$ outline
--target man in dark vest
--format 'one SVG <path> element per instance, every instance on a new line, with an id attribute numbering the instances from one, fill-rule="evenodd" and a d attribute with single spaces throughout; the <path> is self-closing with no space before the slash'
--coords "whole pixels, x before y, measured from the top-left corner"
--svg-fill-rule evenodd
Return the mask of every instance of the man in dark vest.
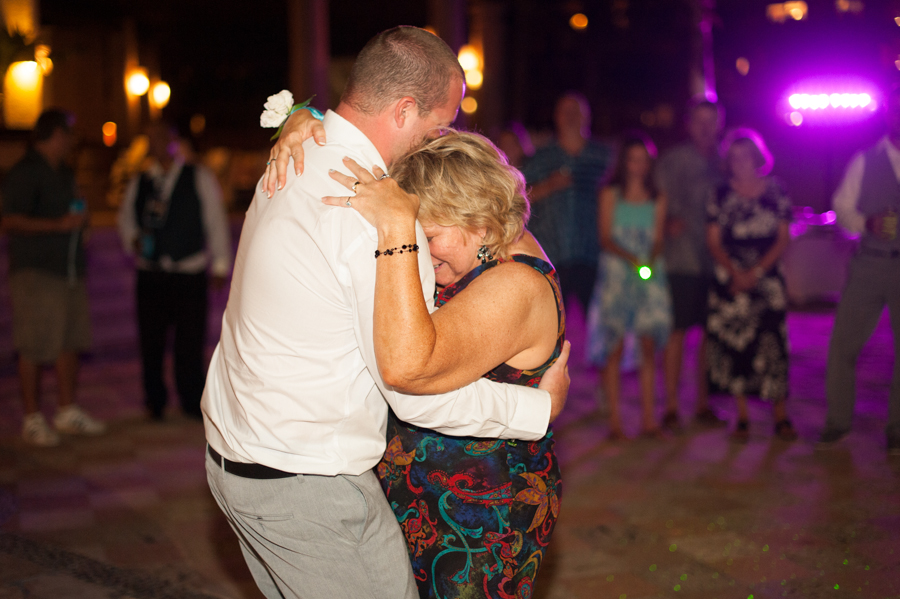
<path id="1" fill-rule="evenodd" d="M 128 184 L 119 214 L 119 230 L 125 250 L 136 257 L 137 272 L 136 299 L 146 407 L 152 419 L 162 419 L 167 399 L 167 391 L 162 372 L 167 334 L 174 327 L 174 359 L 175 381 L 182 409 L 190 417 L 201 418 L 200 403 L 205 381 L 204 345 L 206 336 L 208 267 L 211 271 L 213 286 L 220 290 L 231 266 L 230 234 L 221 189 L 213 173 L 201 165 L 185 163 L 174 127 L 159 121 L 148 130 L 149 148 L 152 165 Z"/>
<path id="2" fill-rule="evenodd" d="M 895 87 L 888 96 L 886 106 L 887 134 L 869 149 L 856 155 L 848 167 L 845 177 L 833 199 L 838 221 L 845 229 L 861 235 L 858 252 L 851 260 L 848 279 L 838 307 L 829 350 L 826 385 L 828 408 L 826 427 L 819 440 L 819 447 L 827 447 L 841 440 L 850 430 L 855 400 L 856 364 L 861 349 L 873 333 L 885 305 L 889 308 L 893 334 L 895 360 L 889 398 L 889 418 L 886 432 L 888 454 L 900 455 L 900 239 L 897 228 L 897 216 L 900 211 L 900 87 Z"/>

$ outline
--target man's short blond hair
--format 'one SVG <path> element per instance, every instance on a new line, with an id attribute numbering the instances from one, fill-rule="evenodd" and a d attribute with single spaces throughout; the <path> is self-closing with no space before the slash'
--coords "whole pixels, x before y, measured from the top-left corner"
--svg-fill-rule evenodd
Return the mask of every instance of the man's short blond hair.
<path id="1" fill-rule="evenodd" d="M 525 182 L 521 173 L 509 164 L 505 156 L 486 138 L 478 134 L 451 130 L 444 135 L 427 142 L 422 146 L 411 151 L 392 166 L 391 174 L 403 189 L 418 196 L 420 200 L 419 220 L 444 226 L 456 226 L 470 232 L 485 227 L 484 243 L 495 257 L 507 258 L 510 246 L 522 237 L 530 214 L 530 207 L 525 192 Z"/>
<path id="2" fill-rule="evenodd" d="M 426 114 L 448 102 L 451 82 L 455 77 L 464 82 L 464 73 L 455 54 L 443 40 L 430 32 L 415 27 L 401 26 L 380 33 L 367 43 L 356 59 L 342 97 L 342 101 L 361 113 L 372 115 L 378 114 L 393 102 L 408 96 L 414 98 L 420 114 Z"/>

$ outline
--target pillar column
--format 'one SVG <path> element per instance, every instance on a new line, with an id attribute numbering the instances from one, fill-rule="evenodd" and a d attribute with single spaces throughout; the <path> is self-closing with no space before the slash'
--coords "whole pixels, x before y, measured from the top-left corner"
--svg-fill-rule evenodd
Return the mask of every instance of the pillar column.
<path id="1" fill-rule="evenodd" d="M 330 55 L 329 20 L 329 0 L 288 0 L 289 64 L 289 85 L 296 102 L 302 101 L 315 93 L 314 105 L 323 110 L 331 106 L 329 77 Z"/>

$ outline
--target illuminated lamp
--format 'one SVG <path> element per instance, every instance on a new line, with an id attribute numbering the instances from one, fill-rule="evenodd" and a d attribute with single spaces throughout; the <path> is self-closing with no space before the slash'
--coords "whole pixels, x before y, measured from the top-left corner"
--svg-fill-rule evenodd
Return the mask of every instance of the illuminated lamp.
<path id="1" fill-rule="evenodd" d="M 204 115 L 200 114 L 196 114 L 191 117 L 190 122 L 190 127 L 191 131 L 194 135 L 198 136 L 204 132 L 206 125 L 206 120 Z"/>
<path id="2" fill-rule="evenodd" d="M 150 98 L 155 106 L 160 109 L 164 108 L 168 103 L 170 98 L 171 92 L 170 86 L 165 82 L 159 81 L 152 87 Z"/>
<path id="3" fill-rule="evenodd" d="M 574 30 L 584 30 L 588 25 L 588 19 L 585 14 L 580 13 L 576 13 L 570 18 L 569 23 L 570 27 Z"/>
<path id="4" fill-rule="evenodd" d="M 467 87 L 475 90 L 480 89 L 483 83 L 483 76 L 482 72 L 478 69 L 472 69 L 465 71 L 465 78 Z"/>
<path id="5" fill-rule="evenodd" d="M 462 101 L 460 107 L 462 111 L 466 114 L 473 114 L 477 110 L 478 106 L 477 101 L 472 96 L 466 96 Z"/>
<path id="6" fill-rule="evenodd" d="M 11 64 L 5 75 L 3 85 L 3 116 L 7 128 L 14 129 L 32 129 L 42 110 L 42 97 L 43 73 L 36 61 L 21 61 Z"/>
<path id="7" fill-rule="evenodd" d="M 103 124 L 101 129 L 104 146 L 111 147 L 117 142 L 117 123 L 109 121 Z"/>
<path id="8" fill-rule="evenodd" d="M 801 112 L 794 110 L 796 111 L 791 112 L 789 116 L 790 123 L 794 126 L 800 126 L 803 121 L 803 116 Z"/>
<path id="9" fill-rule="evenodd" d="M 133 70 L 126 78 L 126 90 L 130 95 L 138 97 L 146 94 L 149 89 L 150 84 L 146 69 L 140 67 Z"/>
<path id="10" fill-rule="evenodd" d="M 464 45 L 460 50 L 458 56 L 458 60 L 464 71 L 474 70 L 480 68 L 481 59 L 479 54 L 475 47 L 468 45 Z"/>

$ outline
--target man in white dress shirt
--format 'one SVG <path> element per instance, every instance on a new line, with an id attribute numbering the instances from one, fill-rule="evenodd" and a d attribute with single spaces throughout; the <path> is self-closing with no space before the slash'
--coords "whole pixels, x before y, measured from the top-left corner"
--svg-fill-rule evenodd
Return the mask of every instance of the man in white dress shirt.
<path id="1" fill-rule="evenodd" d="M 417 595 L 403 536 L 372 470 L 384 452 L 388 404 L 402 420 L 449 434 L 536 440 L 545 434 L 552 402 L 546 391 L 481 381 L 441 396 L 405 396 L 384 385 L 376 365 L 373 334 L 376 232 L 357 212 L 324 206 L 322 196 L 347 194 L 347 190 L 329 177 L 329 169 L 342 169 L 342 157 L 349 156 L 362 165 L 386 168 L 409 149 L 454 120 L 464 90 L 463 73 L 453 52 L 437 37 L 421 29 L 401 27 L 378 34 L 360 53 L 338 109 L 324 116 L 327 145 L 306 144 L 303 176 L 289 178 L 282 192 L 269 199 L 260 184 L 244 223 L 221 338 L 212 360 L 202 404 L 209 447 L 207 466 L 210 488 L 238 536 L 244 556 L 259 587 L 267 597 L 414 599 Z M 417 226 L 418 259 L 425 299 L 432 301 L 434 275 L 424 232 Z M 563 381 L 554 389 L 554 411 L 564 399 L 567 383 Z"/>
<path id="2" fill-rule="evenodd" d="M 848 280 L 838 307 L 829 350 L 826 380 L 826 394 L 828 405 L 826 426 L 819 440 L 819 447 L 827 447 L 841 440 L 850 430 L 855 402 L 856 364 L 860 351 L 874 331 L 885 305 L 889 308 L 893 334 L 895 360 L 889 395 L 889 415 L 886 433 L 888 454 L 900 455 L 900 238 L 896 225 L 900 208 L 900 87 L 895 87 L 888 97 L 886 107 L 887 134 L 872 147 L 856 155 L 848 166 L 846 174 L 834 197 L 834 207 L 838 222 L 850 232 L 861 235 L 858 252 L 851 260 Z"/>

